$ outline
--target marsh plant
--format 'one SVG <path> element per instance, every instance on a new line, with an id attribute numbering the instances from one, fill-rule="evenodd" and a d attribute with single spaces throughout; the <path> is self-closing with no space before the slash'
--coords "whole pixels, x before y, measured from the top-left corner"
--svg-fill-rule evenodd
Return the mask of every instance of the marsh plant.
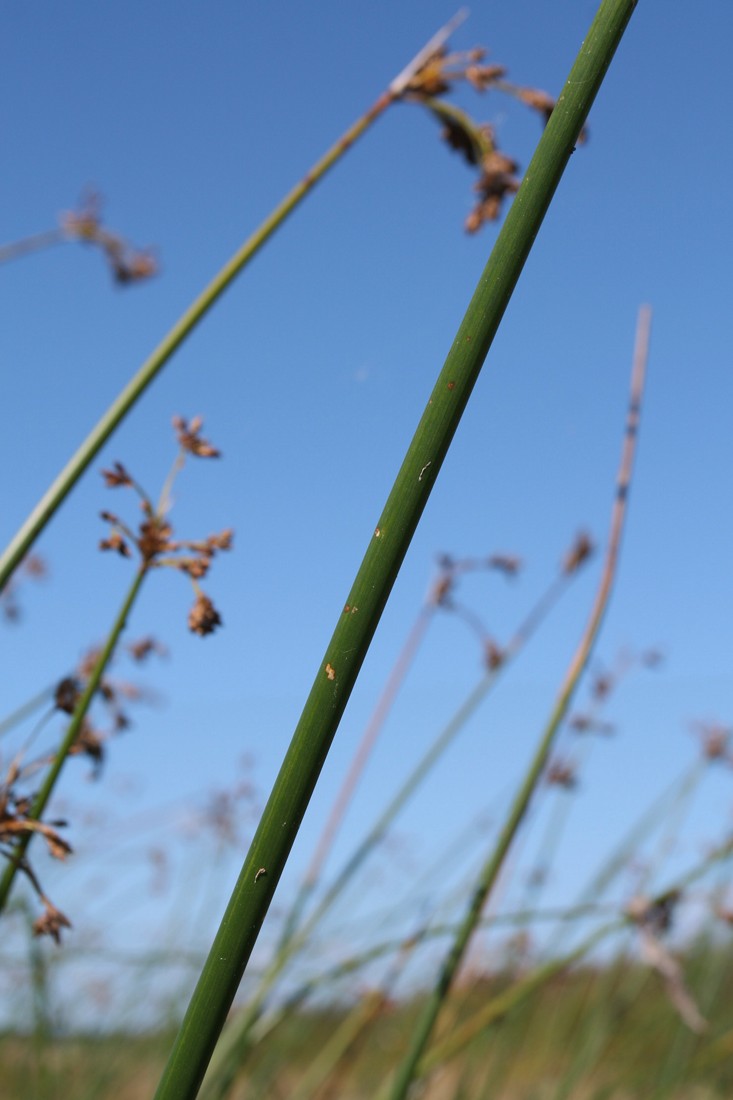
<path id="1" fill-rule="evenodd" d="M 286 1094 L 300 1098 L 349 1094 L 403 1100 L 421 1084 L 433 1096 L 513 1095 L 525 1085 L 511 1060 L 524 1041 L 523 1027 L 548 1013 L 548 999 L 563 1008 L 565 1052 L 554 1095 L 615 1095 L 608 1059 L 618 1020 L 631 1015 L 651 974 L 657 984 L 644 1002 L 643 1027 L 656 1015 L 682 1029 L 685 1039 L 667 1057 L 653 1096 L 673 1096 L 679 1080 L 720 1062 L 732 1023 L 704 1047 L 720 992 L 719 945 L 702 943 L 689 968 L 671 949 L 668 938 L 677 914 L 700 883 L 732 855 L 727 840 L 661 887 L 643 875 L 623 902 L 609 896 L 637 847 L 698 787 L 704 771 L 697 765 L 640 820 L 577 905 L 557 914 L 542 912 L 541 891 L 556 857 L 565 816 L 558 809 L 547 826 L 522 910 L 502 914 L 497 903 L 537 807 L 551 799 L 570 799 L 578 788 L 593 735 L 608 737 L 613 728 L 603 709 L 629 663 L 593 675 L 586 705 L 574 704 L 593 657 L 616 577 L 639 432 L 652 315 L 646 306 L 639 311 L 626 423 L 597 587 L 589 615 L 522 777 L 479 836 L 473 864 L 447 898 L 429 897 L 429 909 L 408 893 L 410 933 L 386 936 L 297 980 L 298 961 L 315 959 L 327 916 L 373 852 L 385 851 L 392 822 L 493 687 L 522 652 L 593 556 L 594 540 L 582 531 L 561 558 L 556 574 L 510 635 L 502 638 L 458 592 L 461 579 L 481 568 L 511 583 L 522 570 L 518 556 L 502 551 L 474 560 L 445 556 L 377 706 L 311 865 L 277 927 L 265 965 L 248 977 L 247 999 L 230 1015 L 243 976 L 385 605 L 531 248 L 570 157 L 585 137 L 587 116 L 635 6 L 634 0 L 603 0 L 559 97 L 509 81 L 506 68 L 479 49 L 451 53 L 447 42 L 459 19 L 443 28 L 293 189 L 194 301 L 120 393 L 10 542 L 0 562 L 6 617 L 19 615 L 19 582 L 42 575 L 33 544 L 109 438 L 220 296 L 303 199 L 382 113 L 396 104 L 416 105 L 439 123 L 441 137 L 475 172 L 475 202 L 464 225 L 469 234 L 507 215 L 375 526 L 368 533 L 365 556 L 334 618 L 336 624 L 185 1014 L 155 1093 L 157 1100 Z M 83 667 L 66 673 L 42 700 L 44 724 L 61 713 L 70 721 L 52 749 L 31 755 L 39 725 L 5 761 L 0 796 L 0 840 L 6 865 L 0 884 L 0 909 L 20 872 L 42 903 L 32 929 L 59 941 L 72 922 L 45 894 L 28 849 L 35 836 L 62 860 L 71 853 L 62 821 L 44 814 L 68 759 L 85 755 L 99 773 L 110 739 L 127 726 L 127 711 L 108 673 L 143 585 L 159 569 L 174 570 L 191 589 L 188 629 L 202 638 L 220 630 L 225 617 L 208 593 L 211 563 L 233 545 L 230 528 L 199 538 L 179 538 L 171 525 L 172 487 L 186 461 L 220 455 L 204 435 L 202 419 L 174 418 L 179 453 L 156 501 L 141 485 L 145 473 L 117 460 L 103 471 L 105 486 L 125 504 L 104 509 L 100 550 L 128 562 L 134 575 L 105 641 Z M 429 625 L 442 613 L 456 617 L 478 638 L 478 680 L 335 878 L 324 877 L 327 856 L 369 752 Z M 76 212 L 63 214 L 56 229 L 5 247 L 0 259 L 11 260 L 49 245 L 71 242 L 99 250 L 117 284 L 143 283 L 159 270 L 156 256 L 103 227 L 98 198 L 90 192 Z M 545 128 L 523 179 L 517 161 L 497 146 L 497 135 L 446 98 L 459 83 L 480 95 L 511 95 L 540 116 Z M 637 943 L 642 965 L 622 953 L 614 966 L 595 967 L 593 951 L 613 938 Z M 403 974 L 427 946 L 432 974 L 412 997 L 398 997 Z M 706 762 L 730 762 L 728 730 L 707 725 L 701 737 Z M 380 979 L 360 995 L 343 996 L 344 980 L 361 974 L 378 958 L 388 961 Z M 552 953 L 544 958 L 533 950 L 532 929 L 545 918 L 559 927 Z M 491 968 L 477 966 L 473 947 L 488 930 L 494 943 Z M 588 1036 L 576 1044 L 584 998 L 595 1004 Z M 508 1048 L 492 1040 L 495 1030 L 521 1022 Z M 292 1034 L 313 1027 L 308 1062 Z M 713 907 L 723 925 L 729 920 L 729 900 L 721 893 Z M 7 731 L 29 718 L 34 701 L 5 723 Z M 570 967 L 584 960 L 588 968 L 559 991 Z M 132 649 L 140 660 L 160 644 L 149 638 Z M 112 715 L 106 730 L 92 716 L 92 706 Z M 450 853 L 440 853 L 440 868 L 453 863 Z M 321 1007 L 331 996 L 339 1009 Z"/>

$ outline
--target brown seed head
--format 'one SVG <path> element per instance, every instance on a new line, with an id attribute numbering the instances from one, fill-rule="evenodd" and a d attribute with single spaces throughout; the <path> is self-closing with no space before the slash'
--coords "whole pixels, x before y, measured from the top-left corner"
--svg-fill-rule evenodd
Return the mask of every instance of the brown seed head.
<path id="1" fill-rule="evenodd" d="M 35 936 L 50 935 L 57 945 L 61 943 L 61 929 L 73 927 L 67 917 L 45 898 L 45 912 L 33 923 L 33 932 Z"/>
<path id="2" fill-rule="evenodd" d="M 200 431 L 203 425 L 203 419 L 199 416 L 194 417 L 190 422 L 179 416 L 174 416 L 172 422 L 177 435 L 179 444 L 184 451 L 198 457 L 220 457 L 220 452 L 207 441 L 200 436 Z"/>
<path id="3" fill-rule="evenodd" d="M 172 532 L 172 526 L 165 520 L 154 517 L 141 523 L 138 541 L 138 547 L 143 558 L 146 562 L 150 562 L 156 557 L 169 549 Z"/>
<path id="4" fill-rule="evenodd" d="M 122 285 L 143 281 L 158 274 L 159 264 L 154 254 L 149 250 L 121 252 L 113 247 L 106 250 L 115 281 Z"/>
<path id="5" fill-rule="evenodd" d="M 522 559 L 515 555 L 503 554 L 495 554 L 490 556 L 487 563 L 489 567 L 503 573 L 508 576 L 514 576 L 518 574 L 522 567 Z"/>
<path id="6" fill-rule="evenodd" d="M 164 646 L 152 636 L 146 636 L 135 642 L 128 643 L 127 648 L 135 662 L 142 662 L 154 652 L 164 657 L 167 651 Z"/>
<path id="7" fill-rule="evenodd" d="M 467 67 L 465 71 L 465 77 L 478 92 L 484 92 L 499 80 L 506 76 L 506 70 L 504 66 L 496 64 L 490 65 L 482 65 L 474 64 Z"/>
<path id="8" fill-rule="evenodd" d="M 423 98 L 431 98 L 439 96 L 448 91 L 450 86 L 445 73 L 445 64 L 447 56 L 447 51 L 445 47 L 441 47 L 412 77 L 405 90 L 411 94 Z"/>
<path id="9" fill-rule="evenodd" d="M 54 702 L 55 708 L 70 715 L 73 713 L 81 693 L 80 684 L 74 677 L 66 677 L 60 681 L 56 687 L 54 695 Z"/>
<path id="10" fill-rule="evenodd" d="M 234 531 L 230 528 L 223 531 L 217 535 L 211 535 L 207 540 L 208 546 L 213 550 L 227 551 L 231 549 L 233 541 Z"/>
<path id="11" fill-rule="evenodd" d="M 222 620 L 212 601 L 201 592 L 197 597 L 188 617 L 188 626 L 193 633 L 203 636 L 213 633 L 222 624 Z"/>
<path id="12" fill-rule="evenodd" d="M 491 639 L 487 639 L 484 644 L 484 658 L 487 669 L 493 671 L 499 668 L 502 664 L 504 660 L 504 652 L 499 645 Z"/>
<path id="13" fill-rule="evenodd" d="M 122 535 L 118 532 L 112 532 L 108 538 L 100 540 L 99 545 L 99 549 L 104 551 L 109 550 L 115 551 L 124 557 L 131 557 L 131 553 L 130 549 Z"/>
<path id="14" fill-rule="evenodd" d="M 111 488 L 125 486 L 131 486 L 133 483 L 129 474 L 121 463 L 115 462 L 111 470 L 102 470 L 101 473 L 105 481 L 106 486 Z"/>
<path id="15" fill-rule="evenodd" d="M 574 543 L 563 559 L 562 568 L 564 573 L 569 574 L 573 573 L 591 556 L 595 549 L 593 542 L 589 534 L 585 532 L 580 532 Z"/>
<path id="16" fill-rule="evenodd" d="M 557 785 L 569 790 L 576 788 L 577 784 L 577 778 L 575 765 L 568 761 L 556 760 L 547 768 L 546 781 L 549 785 Z"/>

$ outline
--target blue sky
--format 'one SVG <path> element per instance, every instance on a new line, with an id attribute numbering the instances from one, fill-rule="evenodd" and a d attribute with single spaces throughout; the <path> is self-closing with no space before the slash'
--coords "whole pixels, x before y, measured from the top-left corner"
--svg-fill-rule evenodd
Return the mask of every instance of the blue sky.
<path id="1" fill-rule="evenodd" d="M 38 544 L 52 571 L 47 584 L 23 592 L 23 621 L 5 630 L 7 710 L 64 672 L 109 625 L 131 572 L 124 561 L 97 552 L 100 508 L 124 508 L 95 471 L 119 458 L 155 496 L 173 456 L 170 416 L 201 414 L 223 461 L 189 466 L 177 489 L 173 522 L 182 538 L 234 527 L 236 550 L 217 561 L 206 586 L 221 610 L 226 629 L 202 641 L 185 630 L 190 596 L 181 576 L 154 575 L 136 610 L 129 634 L 157 633 L 171 657 L 144 675 L 162 702 L 138 712 L 135 729 L 111 745 L 105 777 L 93 787 L 76 761 L 64 783 L 79 860 L 52 876 L 54 897 L 83 930 L 103 923 L 113 941 L 128 945 L 170 921 L 171 895 L 151 897 L 133 857 L 98 844 L 105 888 L 90 887 L 81 807 L 105 814 L 120 837 L 127 814 L 153 813 L 139 848 L 175 846 L 171 815 L 154 813 L 156 805 L 190 807 L 231 782 L 244 755 L 252 757 L 258 788 L 268 791 L 379 511 L 497 233 L 494 226 L 468 238 L 461 227 L 471 205 L 471 172 L 438 141 L 435 123 L 416 106 L 398 105 L 376 124 L 280 231 L 176 356 L 108 446 Z M 618 735 L 592 747 L 547 900 L 571 899 L 625 824 L 695 756 L 694 720 L 731 722 L 731 468 L 730 149 L 723 93 L 733 12 L 724 0 L 686 9 L 648 0 L 639 5 L 591 115 L 589 143 L 572 160 L 505 318 L 408 557 L 322 777 L 277 900 L 287 899 L 309 857 L 363 727 L 433 576 L 435 556 L 516 552 L 527 566 L 515 583 L 483 576 L 465 581 L 460 596 L 504 640 L 548 582 L 578 528 L 605 539 L 624 419 L 637 308 L 646 301 L 654 308 L 652 347 L 637 468 L 617 588 L 597 653 L 610 664 L 622 649 L 662 648 L 664 668 L 630 675 L 609 707 Z M 431 0 L 393 4 L 171 4 L 16 5 L 4 11 L 4 166 L 1 240 L 10 241 L 51 227 L 89 185 L 103 193 L 106 225 L 159 252 L 162 275 L 146 285 L 117 289 L 96 252 L 69 244 L 4 266 L 1 338 L 6 397 L 0 482 L 2 536 L 8 540 L 96 419 L 205 283 L 283 195 L 453 13 Z M 597 557 L 396 826 L 417 871 L 473 818 L 500 810 L 526 762 L 584 624 L 599 574 Z M 332 868 L 348 854 L 411 764 L 481 676 L 479 646 L 463 624 L 447 616 L 437 623 L 397 704 L 338 843 Z M 478 4 L 453 39 L 456 49 L 483 44 L 516 82 L 558 93 L 597 5 Z M 455 101 L 495 127 L 501 147 L 526 166 L 541 130 L 535 115 L 505 97 L 461 91 Z M 722 769 L 691 818 L 677 856 L 690 861 L 730 828 L 730 784 Z M 209 873 L 195 933 L 202 943 L 213 929 L 240 857 L 233 851 Z"/>

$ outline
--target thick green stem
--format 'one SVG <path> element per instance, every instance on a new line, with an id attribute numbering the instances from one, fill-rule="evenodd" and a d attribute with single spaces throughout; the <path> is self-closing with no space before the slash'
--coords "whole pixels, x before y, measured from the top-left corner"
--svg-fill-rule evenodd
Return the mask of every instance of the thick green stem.
<path id="1" fill-rule="evenodd" d="M 139 592 L 146 570 L 142 567 L 137 572 L 77 705 L 62 742 L 34 800 L 29 816 L 33 820 L 40 820 L 53 791 L 62 769 L 75 742 L 103 675 L 114 653 L 120 636 L 125 628 L 130 612 Z M 17 843 L 0 882 L 0 913 L 6 905 L 16 874 L 24 859 L 33 835 L 30 831 L 23 835 Z"/>
<path id="2" fill-rule="evenodd" d="M 182 1025 L 156 1095 L 157 1100 L 191 1100 L 195 1097 L 245 968 L 347 702 L 393 584 L 492 341 L 589 110 L 634 6 L 634 0 L 604 0 L 528 169 L 450 351 L 388 499 L 324 657 Z"/>

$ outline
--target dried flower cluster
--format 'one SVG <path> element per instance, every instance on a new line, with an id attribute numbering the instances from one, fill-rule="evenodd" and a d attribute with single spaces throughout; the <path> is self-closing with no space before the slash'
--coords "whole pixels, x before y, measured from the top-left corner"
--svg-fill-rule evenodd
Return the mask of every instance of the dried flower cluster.
<path id="1" fill-rule="evenodd" d="M 43 836 L 49 852 L 54 858 L 63 860 L 73 850 L 58 830 L 65 825 L 64 821 L 39 821 L 34 807 L 34 796 L 27 794 L 29 779 L 54 761 L 55 749 L 21 763 L 21 754 L 17 755 L 8 768 L 5 778 L 0 784 L 0 855 L 17 864 L 32 886 L 43 905 L 43 912 L 34 925 L 35 935 L 50 935 L 58 944 L 62 929 L 71 927 L 69 920 L 46 896 L 22 846 L 33 833 Z M 83 755 L 93 762 L 92 778 L 99 777 L 105 756 L 105 743 L 112 737 L 130 727 L 129 704 L 141 700 L 145 694 L 140 687 L 127 681 L 115 680 L 105 676 L 99 683 L 97 695 L 109 720 L 101 726 L 85 717 L 69 755 Z M 85 653 L 72 673 L 61 678 L 56 684 L 52 694 L 52 707 L 46 716 L 48 720 L 54 713 L 72 716 L 99 659 L 99 649 L 95 647 Z M 164 648 L 151 636 L 130 643 L 127 648 L 132 659 L 139 663 L 155 652 L 164 653 Z"/>
<path id="2" fill-rule="evenodd" d="M 731 748 L 731 739 L 733 735 L 733 729 L 716 722 L 697 722 L 693 727 L 700 740 L 703 757 L 710 762 L 733 765 L 733 752 Z"/>
<path id="3" fill-rule="evenodd" d="M 486 222 L 494 221 L 499 217 L 504 199 L 517 191 L 520 185 L 518 161 L 499 150 L 494 129 L 490 125 L 476 123 L 469 115 L 440 99 L 462 80 L 482 94 L 490 90 L 498 90 L 515 98 L 540 114 L 546 124 L 555 106 L 554 99 L 542 90 L 510 84 L 505 80 L 507 69 L 499 64 L 485 64 L 486 50 L 478 48 L 462 53 L 449 53 L 444 45 L 436 51 L 414 75 L 401 93 L 405 99 L 422 103 L 436 116 L 442 125 L 441 138 L 453 149 L 460 153 L 469 165 L 479 170 L 479 177 L 473 188 L 479 197 L 464 223 L 468 233 L 476 233 Z M 580 143 L 587 138 L 584 130 L 578 139 Z"/>
<path id="4" fill-rule="evenodd" d="M 78 210 L 63 212 L 59 219 L 61 230 L 66 238 L 98 246 L 104 254 L 115 281 L 121 286 L 145 280 L 157 274 L 159 269 L 158 262 L 150 249 L 138 249 L 132 246 L 123 238 L 106 230 L 101 224 L 101 203 L 99 195 L 90 191 L 84 197 Z"/>
<path id="5" fill-rule="evenodd" d="M 15 623 L 20 619 L 21 611 L 17 596 L 19 586 L 23 580 L 30 580 L 37 581 L 45 579 L 48 573 L 47 566 L 43 558 L 36 554 L 29 554 L 23 559 L 12 578 L 8 582 L 0 595 L 0 610 L 4 618 L 9 622 Z"/>
<path id="6" fill-rule="evenodd" d="M 43 914 L 34 922 L 33 930 L 36 935 L 49 935 L 59 944 L 62 928 L 72 927 L 66 916 L 54 906 L 42 890 L 38 879 L 25 857 L 17 853 L 15 846 L 33 832 L 44 837 L 50 856 L 63 861 L 71 851 L 71 847 L 59 834 L 58 829 L 64 825 L 63 821 L 42 822 L 35 820 L 32 814 L 32 799 L 17 792 L 17 786 L 21 773 L 19 765 L 14 761 L 10 766 L 4 779 L 0 784 L 0 855 L 11 861 L 17 861 L 19 869 L 24 873 L 44 906 Z"/>
<path id="7" fill-rule="evenodd" d="M 662 659 L 658 653 L 650 650 L 637 656 L 622 650 L 612 668 L 600 668 L 595 671 L 590 680 L 588 692 L 589 698 L 583 710 L 571 714 L 567 721 L 568 730 L 577 735 L 594 735 L 610 736 L 615 733 L 615 725 L 602 717 L 602 712 L 622 678 L 636 665 L 645 668 L 656 668 Z M 558 757 L 549 764 L 545 776 L 546 784 L 558 786 L 567 790 L 575 790 L 579 785 L 577 763 L 568 758 Z M 568 573 L 566 564 L 569 558 L 587 558 L 584 548 L 589 541 L 587 536 L 581 535 L 563 563 L 563 572 Z"/>
<path id="8" fill-rule="evenodd" d="M 594 544 L 590 536 L 587 532 L 580 532 L 576 538 L 573 544 L 563 559 L 562 566 L 563 571 L 567 574 L 571 574 L 575 572 L 591 557 L 595 550 Z"/>
<path id="9" fill-rule="evenodd" d="M 182 467 L 186 457 L 217 458 L 221 453 L 201 435 L 202 417 L 195 417 L 190 422 L 177 415 L 172 421 L 179 445 L 179 452 L 157 509 L 120 462 L 115 462 L 111 468 L 101 471 L 107 488 L 131 488 L 139 494 L 143 516 L 136 533 L 116 514 L 106 510 L 101 513 L 101 518 L 110 525 L 110 533 L 99 542 L 100 549 L 115 552 L 124 557 L 132 557 L 132 547 L 136 548 L 141 561 L 141 568 L 166 567 L 180 571 L 189 577 L 194 587 L 195 601 L 188 618 L 189 629 L 200 637 L 213 633 L 222 623 L 221 617 L 210 598 L 203 593 L 198 583 L 206 576 L 217 553 L 231 549 L 233 536 L 231 528 L 196 541 L 174 539 L 172 526 L 167 517 L 172 483 Z"/>
<path id="10" fill-rule="evenodd" d="M 137 685 L 127 681 L 114 680 L 105 675 L 101 680 L 96 692 L 108 716 L 106 727 L 100 727 L 92 723 L 88 717 L 84 719 L 70 754 L 87 756 L 93 763 L 92 777 L 97 778 L 101 772 L 105 757 L 104 745 L 112 737 L 128 729 L 131 724 L 128 708 L 129 704 L 143 699 L 145 693 Z M 61 679 L 54 689 L 54 710 L 72 716 L 87 683 L 97 664 L 100 650 L 93 646 L 82 657 L 74 673 Z M 154 652 L 163 655 L 166 649 L 152 637 L 147 637 L 135 642 L 130 643 L 127 648 L 133 660 L 140 663 Z"/>
<path id="11" fill-rule="evenodd" d="M 567 790 L 574 790 L 577 786 L 577 770 L 576 766 L 572 761 L 559 758 L 549 764 L 545 778 L 548 785 L 558 786 Z"/>
<path id="12" fill-rule="evenodd" d="M 568 720 L 568 726 L 571 731 L 578 735 L 597 734 L 609 736 L 615 733 L 615 725 L 601 717 L 602 708 L 606 705 L 622 679 L 636 666 L 645 669 L 657 669 L 663 659 L 657 650 L 648 650 L 636 655 L 623 650 L 617 657 L 612 668 L 597 668 L 591 678 L 589 688 L 589 699 L 583 710 L 573 713 Z"/>
<path id="13" fill-rule="evenodd" d="M 480 638 L 485 668 L 491 671 L 498 669 L 504 661 L 505 654 L 502 648 L 489 634 L 477 615 L 463 604 L 456 601 L 454 593 L 459 576 L 472 572 L 486 570 L 498 572 L 509 578 L 516 577 L 523 564 L 518 556 L 498 552 L 483 559 L 454 559 L 448 554 L 439 555 L 438 562 L 440 572 L 432 587 L 428 600 L 428 604 L 456 614 L 465 621 Z"/>
<path id="14" fill-rule="evenodd" d="M 695 1034 L 703 1034 L 709 1026 L 686 984 L 681 964 L 662 941 L 662 937 L 670 931 L 676 910 L 682 899 L 681 890 L 673 889 L 653 900 L 640 896 L 633 898 L 627 908 L 627 916 L 637 927 L 640 936 L 642 957 L 660 976 L 668 999 L 688 1028 Z"/>

